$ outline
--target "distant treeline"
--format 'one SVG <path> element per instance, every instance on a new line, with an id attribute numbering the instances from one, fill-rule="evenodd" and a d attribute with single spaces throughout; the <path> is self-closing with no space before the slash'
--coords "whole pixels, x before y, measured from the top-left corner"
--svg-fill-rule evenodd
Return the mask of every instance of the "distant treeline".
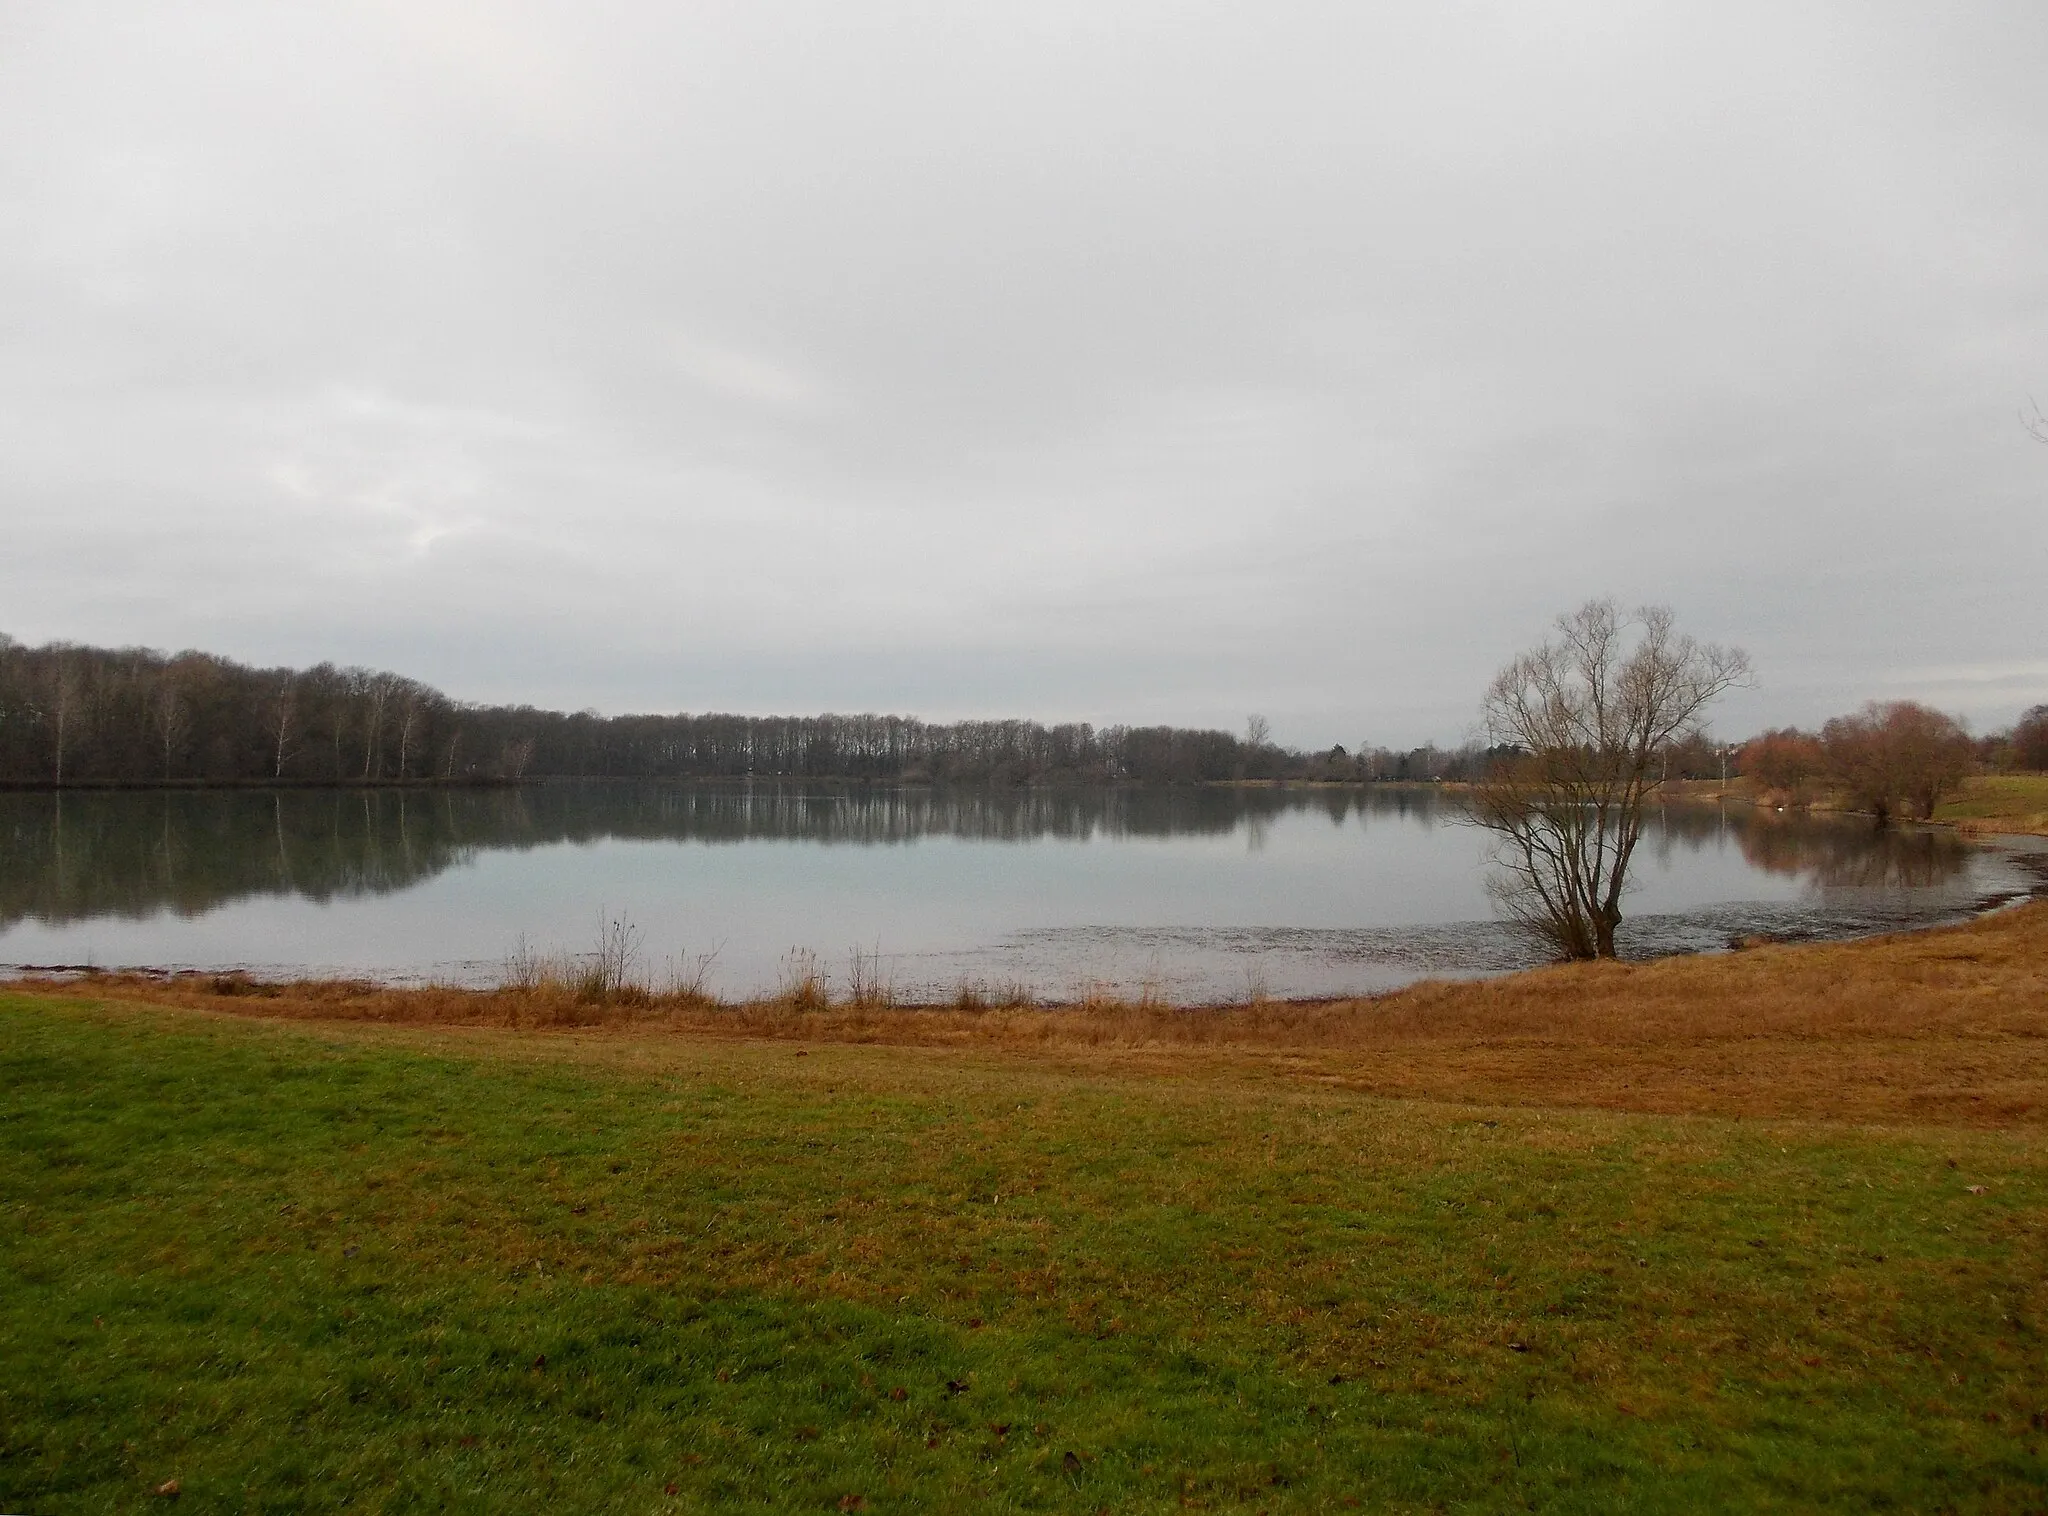
<path id="1" fill-rule="evenodd" d="M 1489 758 L 1477 748 L 1303 752 L 1267 741 L 1256 721 L 1244 738 L 1219 730 L 1003 720 L 936 723 L 883 714 L 783 717 L 705 714 L 603 716 L 461 702 L 406 676 L 359 667 L 253 668 L 206 653 L 94 648 L 57 642 L 32 648 L 0 634 L 0 782 L 18 784 L 503 782 L 547 778 L 823 778 L 899 782 L 1187 784 L 1236 780 L 1435 780 L 1474 778 Z"/>

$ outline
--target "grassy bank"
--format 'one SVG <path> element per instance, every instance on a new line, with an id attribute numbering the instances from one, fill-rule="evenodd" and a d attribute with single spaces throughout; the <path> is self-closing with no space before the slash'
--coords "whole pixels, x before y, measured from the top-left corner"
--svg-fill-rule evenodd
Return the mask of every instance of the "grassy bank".
<path id="1" fill-rule="evenodd" d="M 1948 933 L 1681 963 L 1548 971 L 1487 985 L 1428 987 L 1365 1008 L 895 1012 L 877 1008 L 605 1009 L 601 1026 L 536 1025 L 504 997 L 352 992 L 246 997 L 107 984 L 0 993 L 0 1508 L 44 1512 L 147 1507 L 175 1479 L 182 1509 L 696 1509 L 727 1504 L 774 1510 L 2039 1509 L 2048 1486 L 2048 1067 L 2048 911 L 2034 906 Z"/>
<path id="2" fill-rule="evenodd" d="M 2048 835 L 2048 774 L 1977 775 L 1966 780 L 1960 795 L 1937 806 L 1935 819 L 1975 832 Z"/>
<path id="3" fill-rule="evenodd" d="M 1933 820 L 1971 833 L 2048 835 L 2048 774 L 2024 773 L 1965 777 L 1958 794 L 1938 804 Z M 1676 780 L 1660 787 L 1660 795 L 1706 802 L 1724 800 L 1754 803 L 1760 798 L 1755 781 L 1734 777 L 1725 783 L 1712 780 Z M 1817 788 L 1801 792 L 1799 803 L 1821 811 L 1849 809 L 1847 797 Z"/>
<path id="4" fill-rule="evenodd" d="M 1067 1006 L 961 1004 L 907 1007 L 825 1000 L 814 980 L 782 999 L 727 1006 L 688 993 L 654 995 L 630 986 L 606 999 L 557 979 L 508 990 L 400 989 L 344 981 L 270 985 L 235 977 L 104 978 L 82 986 L 95 996 L 271 1019 L 547 1031 L 600 1030 L 615 1038 L 699 1037 L 882 1044 L 1078 1059 L 1087 1066 L 1155 1076 L 1205 1071 L 1397 1097 L 1666 1112 L 1991 1125 L 2048 1123 L 2048 901 L 1987 916 L 1964 926 L 1854 942 L 1759 947 L 1731 955 L 1554 966 L 1487 981 L 1426 983 L 1370 1000 L 1189 1009 L 1112 1000 Z"/>

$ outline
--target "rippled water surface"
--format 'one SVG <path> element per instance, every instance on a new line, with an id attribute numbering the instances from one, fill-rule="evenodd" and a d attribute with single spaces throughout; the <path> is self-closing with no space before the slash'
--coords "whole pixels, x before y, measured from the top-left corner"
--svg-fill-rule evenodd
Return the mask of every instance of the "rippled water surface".
<path id="1" fill-rule="evenodd" d="M 1198 1002 L 1248 994 L 1322 995 L 1387 988 L 1427 974 L 1492 972 L 1537 961 L 1535 948 L 1495 920 L 1485 889 L 1487 840 L 1433 791 L 1384 789 L 1013 790 L 588 784 L 501 790 L 0 793 L 0 964 L 245 968 L 264 975 L 334 974 L 489 982 L 519 944 L 569 954 L 589 947 L 604 911 L 636 923 L 653 977 L 708 959 L 710 985 L 730 995 L 769 988 L 808 955 L 842 989 L 855 951 L 878 957 L 882 974 L 904 996 L 948 997 L 965 982 L 1065 999 L 1099 988 Z M 1714 949 L 1741 935 L 1842 936 L 1956 917 L 2040 887 L 2045 858 L 2021 845 L 1974 847 L 1941 830 L 1875 831 L 1867 821 L 1693 805 L 1657 811 L 1642 850 L 1622 938 L 1631 954 Z"/>

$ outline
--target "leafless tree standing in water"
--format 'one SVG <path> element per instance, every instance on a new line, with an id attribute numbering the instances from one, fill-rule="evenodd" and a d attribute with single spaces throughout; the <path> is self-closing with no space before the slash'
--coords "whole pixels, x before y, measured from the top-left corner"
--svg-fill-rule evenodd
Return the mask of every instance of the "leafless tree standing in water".
<path id="1" fill-rule="evenodd" d="M 1557 639 L 1520 656 L 1497 675 L 1486 696 L 1483 722 L 1494 749 L 1506 752 L 1471 796 L 1473 819 L 1496 834 L 1499 872 L 1488 888 L 1507 913 L 1571 959 L 1612 958 L 1630 863 L 1640 837 L 1644 802 L 1660 750 L 1693 734 L 1708 703 L 1750 674 L 1746 654 L 1678 635 L 1670 609 L 1650 606 L 1625 615 L 1612 600 L 1596 600 L 1557 620 Z"/>

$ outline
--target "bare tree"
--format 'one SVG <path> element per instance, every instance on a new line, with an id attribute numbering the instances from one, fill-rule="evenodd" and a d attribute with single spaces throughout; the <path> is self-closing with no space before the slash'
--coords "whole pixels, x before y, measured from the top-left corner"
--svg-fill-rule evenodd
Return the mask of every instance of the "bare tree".
<path id="1" fill-rule="evenodd" d="M 162 760 L 162 777 L 167 781 L 171 778 L 174 759 L 189 733 L 191 725 L 190 705 L 182 682 L 175 665 L 164 671 L 151 703 L 150 714 L 153 727 L 160 743 Z"/>
<path id="2" fill-rule="evenodd" d="M 284 765 L 291 753 L 289 743 L 297 728 L 297 676 L 286 669 L 277 675 L 267 712 L 266 731 L 273 758 L 273 778 L 281 778 Z"/>
<path id="3" fill-rule="evenodd" d="M 2020 768 L 2048 771 L 2048 703 L 2030 708 L 2013 728 L 2010 739 L 2015 761 Z"/>
<path id="4" fill-rule="evenodd" d="M 1650 606 L 1625 615 L 1612 600 L 1596 600 L 1557 620 L 1557 638 L 1517 658 L 1495 677 L 1484 702 L 1484 725 L 1493 750 L 1507 753 L 1473 789 L 1472 819 L 1496 834 L 1499 873 L 1488 886 L 1507 913 L 1570 958 L 1613 957 L 1623 897 L 1657 757 L 1664 746 L 1692 732 L 1708 703 L 1749 676 L 1747 654 L 1678 635 L 1670 609 Z"/>
<path id="5" fill-rule="evenodd" d="M 1957 720 L 1914 701 L 1872 702 L 1854 715 L 1831 719 L 1823 729 L 1822 740 L 1833 779 L 1848 791 L 1855 806 L 1874 815 L 1880 826 L 1888 823 L 1901 801 L 1913 804 L 1922 819 L 1931 819 L 1940 800 L 1956 790 L 1972 766 L 1973 748 L 1966 731 Z"/>
<path id="6" fill-rule="evenodd" d="M 1789 727 L 1765 731 L 1742 746 L 1739 759 L 1740 772 L 1756 781 L 1766 793 L 1795 794 L 1806 781 L 1821 773 L 1826 767 L 1827 760 L 1819 739 L 1795 728 Z"/>
<path id="7" fill-rule="evenodd" d="M 363 779 L 381 778 L 383 770 L 383 738 L 386 722 L 386 713 L 402 677 L 393 674 L 363 670 L 351 670 L 356 682 L 356 692 L 365 714 Z"/>
<path id="8" fill-rule="evenodd" d="M 501 750 L 500 763 L 500 773 L 502 777 L 514 780 L 522 779 L 531 760 L 535 744 L 530 736 L 506 742 Z"/>
<path id="9" fill-rule="evenodd" d="M 422 720 L 422 687 L 406 679 L 400 685 L 401 709 L 399 724 L 399 751 L 397 776 L 402 780 L 407 778 L 413 740 Z"/>
<path id="10" fill-rule="evenodd" d="M 2022 423 L 2030 434 L 2038 441 L 2048 444 L 2048 413 L 2044 413 L 2039 402 L 2030 398 L 2031 414 L 2023 410 L 2021 414 Z"/>
<path id="11" fill-rule="evenodd" d="M 1247 717 L 1245 744 L 1253 750 L 1261 749 L 1269 743 L 1271 730 L 1270 723 L 1263 715 L 1254 714 Z"/>
<path id="12" fill-rule="evenodd" d="M 86 686 L 80 663 L 69 646 L 56 647 L 50 678 L 51 685 L 49 709 L 52 720 L 54 743 L 54 782 L 60 787 L 64 782 L 64 762 L 86 703 Z"/>

